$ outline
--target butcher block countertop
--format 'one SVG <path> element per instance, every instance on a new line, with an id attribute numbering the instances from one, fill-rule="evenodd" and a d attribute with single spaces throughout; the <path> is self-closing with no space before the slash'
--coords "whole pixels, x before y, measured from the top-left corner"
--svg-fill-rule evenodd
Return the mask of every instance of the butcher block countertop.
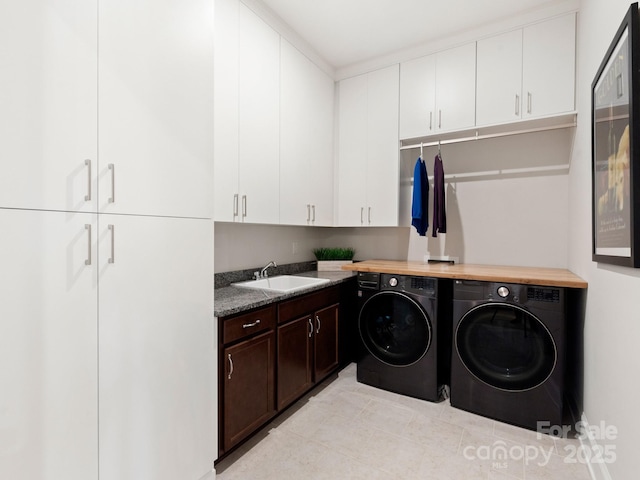
<path id="1" fill-rule="evenodd" d="M 343 270 L 386 273 L 402 275 L 427 276 L 439 278 L 444 278 L 501 282 L 586 289 L 588 285 L 586 281 L 566 269 L 529 267 L 438 263 L 425 263 L 414 261 L 369 260 L 341 266 Z"/>

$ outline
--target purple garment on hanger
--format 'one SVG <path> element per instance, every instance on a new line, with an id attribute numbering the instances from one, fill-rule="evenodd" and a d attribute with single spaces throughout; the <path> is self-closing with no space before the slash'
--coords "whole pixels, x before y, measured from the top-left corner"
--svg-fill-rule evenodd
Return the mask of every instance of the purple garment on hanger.
<path id="1" fill-rule="evenodd" d="M 434 192 L 432 228 L 432 236 L 437 238 L 437 233 L 446 233 L 446 222 L 445 199 L 445 192 L 444 173 L 442 159 L 439 153 L 435 156 L 434 165 Z"/>

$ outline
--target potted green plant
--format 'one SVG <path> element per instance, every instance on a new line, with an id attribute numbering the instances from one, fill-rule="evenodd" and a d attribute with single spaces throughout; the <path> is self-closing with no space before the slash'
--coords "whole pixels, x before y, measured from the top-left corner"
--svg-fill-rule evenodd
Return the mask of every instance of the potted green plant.
<path id="1" fill-rule="evenodd" d="M 353 263 L 353 258 L 356 251 L 352 248 L 336 248 L 317 248 L 313 250 L 313 252 L 316 258 L 318 267 L 318 271 L 340 271 L 343 264 Z"/>

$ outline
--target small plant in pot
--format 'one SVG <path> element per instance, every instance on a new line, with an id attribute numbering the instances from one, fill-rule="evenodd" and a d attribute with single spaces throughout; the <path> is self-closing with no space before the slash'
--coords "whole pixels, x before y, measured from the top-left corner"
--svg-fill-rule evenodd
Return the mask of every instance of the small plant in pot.
<path id="1" fill-rule="evenodd" d="M 318 248 L 313 250 L 313 252 L 318 262 L 318 271 L 340 271 L 342 265 L 352 263 L 355 252 L 354 248 Z"/>

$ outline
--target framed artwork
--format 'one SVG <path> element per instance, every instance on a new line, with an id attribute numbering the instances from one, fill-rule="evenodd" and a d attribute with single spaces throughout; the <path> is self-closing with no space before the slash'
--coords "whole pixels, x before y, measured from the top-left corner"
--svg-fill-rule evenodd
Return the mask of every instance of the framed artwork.
<path id="1" fill-rule="evenodd" d="M 640 126 L 634 123 L 640 120 L 640 60 L 638 4 L 632 3 L 603 60 L 592 83 L 592 206 L 593 210 L 592 229 L 592 261 L 640 268 L 640 209 L 639 205 L 640 195 L 637 191 L 640 187 L 640 143 L 634 141 L 640 133 Z"/>

